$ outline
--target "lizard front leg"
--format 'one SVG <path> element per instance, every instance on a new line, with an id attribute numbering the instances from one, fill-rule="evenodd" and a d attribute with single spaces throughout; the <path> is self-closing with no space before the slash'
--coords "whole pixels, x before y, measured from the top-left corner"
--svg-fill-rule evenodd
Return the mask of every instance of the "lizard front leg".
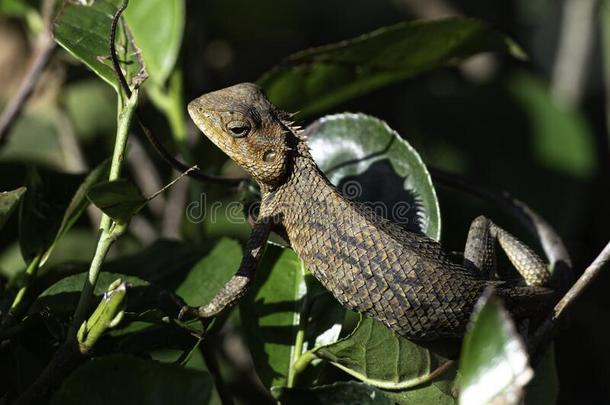
<path id="1" fill-rule="evenodd" d="M 548 267 L 540 257 L 526 245 L 511 234 L 484 216 L 479 216 L 472 222 L 469 232 L 464 253 L 464 265 L 469 268 L 475 268 L 489 278 L 495 273 L 495 241 L 497 240 L 511 262 L 524 279 L 527 285 L 534 286 L 543 286 L 550 280 L 551 274 Z"/>
<path id="2" fill-rule="evenodd" d="M 246 244 L 245 252 L 239 269 L 235 275 L 230 279 L 208 304 L 198 307 L 183 306 L 178 317 L 182 319 L 189 317 L 209 318 L 217 315 L 223 311 L 232 307 L 245 295 L 252 280 L 253 280 L 255 271 L 267 241 L 272 224 L 262 221 L 255 223 L 250 236 Z"/>

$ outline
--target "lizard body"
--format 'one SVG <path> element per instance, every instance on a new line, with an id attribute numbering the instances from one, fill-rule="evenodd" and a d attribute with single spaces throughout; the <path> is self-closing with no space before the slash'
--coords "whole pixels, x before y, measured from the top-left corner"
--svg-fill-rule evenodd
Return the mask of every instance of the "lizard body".
<path id="1" fill-rule="evenodd" d="M 245 83 L 204 95 L 188 104 L 189 113 L 202 132 L 250 174 L 260 185 L 262 196 L 260 210 L 239 271 L 208 305 L 185 310 L 200 317 L 213 316 L 236 302 L 247 290 L 271 227 L 282 227 L 292 247 L 317 279 L 346 307 L 365 314 L 382 322 L 402 336 L 414 339 L 462 336 L 475 303 L 485 288 L 492 285 L 516 318 L 528 316 L 550 305 L 553 291 L 543 286 L 549 279 L 547 266 L 526 246 L 484 217 L 480 217 L 472 224 L 465 253 L 465 265 L 453 263 L 437 242 L 421 234 L 409 231 L 377 215 L 361 205 L 344 198 L 326 178 L 312 158 L 305 139 L 289 120 L 291 116 L 272 105 L 256 85 Z M 492 271 L 494 239 L 498 241 L 529 285 L 491 279 L 488 273 Z"/>

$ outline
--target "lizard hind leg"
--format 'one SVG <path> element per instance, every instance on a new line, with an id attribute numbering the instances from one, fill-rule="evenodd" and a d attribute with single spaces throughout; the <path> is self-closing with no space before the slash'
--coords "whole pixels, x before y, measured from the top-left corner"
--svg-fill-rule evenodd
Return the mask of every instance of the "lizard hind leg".
<path id="1" fill-rule="evenodd" d="M 551 274 L 547 265 L 534 251 L 507 231 L 500 227 L 484 216 L 478 216 L 471 225 L 464 255 L 465 265 L 469 267 L 476 266 L 483 272 L 495 269 L 495 254 L 494 247 L 496 239 L 510 261 L 523 278 L 528 286 L 542 286 L 550 282 Z"/>
<path id="2" fill-rule="evenodd" d="M 492 222 L 487 218 L 483 216 L 479 216 L 473 220 L 470 226 L 464 251 L 463 262 L 464 266 L 483 279 L 491 279 L 495 277 L 496 267 L 495 241 L 491 231 Z"/>

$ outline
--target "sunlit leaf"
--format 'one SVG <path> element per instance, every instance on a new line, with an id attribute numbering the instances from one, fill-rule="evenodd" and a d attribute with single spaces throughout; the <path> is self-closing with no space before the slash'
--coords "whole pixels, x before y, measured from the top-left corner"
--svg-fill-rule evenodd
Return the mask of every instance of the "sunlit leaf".
<path id="1" fill-rule="evenodd" d="M 305 132 L 315 161 L 333 184 L 348 198 L 370 204 L 375 211 L 396 223 L 400 224 L 411 230 L 422 232 L 437 240 L 440 238 L 440 211 L 435 191 L 429 174 L 419 154 L 402 138 L 385 123 L 379 119 L 362 114 L 345 113 L 323 117 L 306 128 Z"/>
<path id="2" fill-rule="evenodd" d="M 518 334 L 512 320 L 497 298 L 488 290 L 480 299 L 474 311 L 470 328 L 464 337 L 462 351 L 460 359 L 460 376 L 459 380 L 460 394 L 460 403 L 471 405 L 496 403 L 501 404 L 520 404 L 523 393 L 523 389 L 533 376 L 533 372 L 528 363 L 527 349 Z"/>
<path id="3" fill-rule="evenodd" d="M 211 251 L 195 264 L 186 277 L 178 287 L 175 292 L 190 305 L 200 305 L 207 304 L 227 281 L 233 276 L 238 269 L 242 255 L 242 249 L 238 242 L 227 238 L 221 238 L 212 249 Z"/>
<path id="4" fill-rule="evenodd" d="M 118 82 L 110 61 L 109 38 L 112 20 L 121 0 L 97 0 L 90 5 L 73 2 L 66 2 L 61 9 L 54 23 L 54 37 L 57 42 L 70 53 L 118 91 Z M 138 61 L 136 48 L 123 34 L 119 26 L 117 38 L 117 52 L 127 79 L 130 82 L 137 77 L 143 68 Z"/>
<path id="5" fill-rule="evenodd" d="M 134 36 L 136 43 L 141 50 L 144 61 L 151 80 L 160 86 L 164 85 L 176 62 L 180 48 L 184 27 L 185 9 L 184 0 L 131 0 L 125 13 L 125 17 Z"/>
<path id="6" fill-rule="evenodd" d="M 337 339 L 343 317 L 343 310 L 335 300 L 327 301 L 327 307 L 315 306 L 316 299 L 320 298 L 320 288 L 312 275 L 307 272 L 302 262 L 291 249 L 285 249 L 269 244 L 258 270 L 256 280 L 252 290 L 243 301 L 241 307 L 241 318 L 259 377 L 267 387 L 278 386 L 285 386 L 291 372 L 291 367 L 301 353 L 297 353 L 297 335 L 302 334 L 301 351 L 309 349 L 321 337 L 333 341 Z"/>
<path id="7" fill-rule="evenodd" d="M 350 336 L 335 343 L 320 347 L 314 350 L 315 355 L 325 360 L 329 361 L 349 374 L 370 385 L 380 388 L 396 390 L 408 389 L 427 381 L 430 373 L 442 364 L 442 360 L 433 357 L 428 350 L 409 341 L 397 335 L 388 328 L 369 318 L 363 318 L 357 327 Z"/>
<path id="8" fill-rule="evenodd" d="M 352 381 L 345 382 L 341 381 L 332 384 L 313 387 L 311 388 L 277 389 L 273 390 L 273 393 L 281 404 L 288 405 L 324 405 L 328 404 L 339 405 L 350 405 L 354 404 L 363 405 L 393 405 L 393 401 L 384 396 L 382 392 L 365 384 Z"/>

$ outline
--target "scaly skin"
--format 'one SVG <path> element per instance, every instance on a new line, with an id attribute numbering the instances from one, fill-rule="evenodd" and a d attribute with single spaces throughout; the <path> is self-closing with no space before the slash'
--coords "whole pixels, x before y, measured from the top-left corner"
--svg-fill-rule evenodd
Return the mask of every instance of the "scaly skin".
<path id="1" fill-rule="evenodd" d="M 185 309 L 189 313 L 202 317 L 212 316 L 235 303 L 245 292 L 252 277 L 270 227 L 283 227 L 292 247 L 317 279 L 346 307 L 365 314 L 382 322 L 402 336 L 414 339 L 427 339 L 462 335 L 476 301 L 487 286 L 493 285 L 516 318 L 528 316 L 549 306 L 553 290 L 540 286 L 548 280 L 548 270 L 537 256 L 508 233 L 487 220 L 473 223 L 467 256 L 474 265 L 468 267 L 452 263 L 437 242 L 423 235 L 407 231 L 343 197 L 325 177 L 313 161 L 305 139 L 289 120 L 290 115 L 279 110 L 268 101 L 257 86 L 245 83 L 207 94 L 189 103 L 189 113 L 202 132 L 259 182 L 262 194 L 260 212 L 238 273 L 208 305 L 197 309 Z M 488 237 L 498 239 L 513 263 L 531 285 L 525 286 L 484 278 L 485 269 L 478 271 L 479 263 L 491 263 L 491 250 L 480 252 L 482 246 L 493 246 Z M 480 226 L 485 228 L 484 236 L 477 231 Z"/>

